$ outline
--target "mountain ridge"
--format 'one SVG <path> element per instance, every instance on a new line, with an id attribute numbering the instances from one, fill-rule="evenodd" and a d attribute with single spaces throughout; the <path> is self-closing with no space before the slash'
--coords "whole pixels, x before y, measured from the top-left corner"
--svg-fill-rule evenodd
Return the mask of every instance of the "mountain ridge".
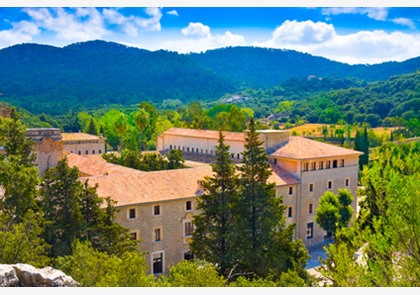
<path id="1" fill-rule="evenodd" d="M 419 68 L 420 56 L 403 62 L 390 62 L 373 65 L 350 65 L 292 50 L 252 47 L 227 47 L 199 53 L 181 54 L 174 51 L 162 50 L 152 51 L 101 40 L 74 43 L 63 47 L 31 43 L 15 45 L 0 50 L 0 99 L 24 108 L 33 113 L 46 113 L 55 114 L 66 113 L 70 110 L 105 106 L 111 104 L 132 105 L 144 100 L 159 103 L 167 99 L 177 99 L 185 103 L 192 101 L 210 101 L 218 99 L 227 93 L 233 93 L 245 87 L 260 88 L 268 88 L 278 85 L 291 78 L 305 78 L 309 76 L 326 77 L 332 76 L 343 77 L 353 77 L 369 81 L 384 80 L 391 76 L 413 72 Z"/>

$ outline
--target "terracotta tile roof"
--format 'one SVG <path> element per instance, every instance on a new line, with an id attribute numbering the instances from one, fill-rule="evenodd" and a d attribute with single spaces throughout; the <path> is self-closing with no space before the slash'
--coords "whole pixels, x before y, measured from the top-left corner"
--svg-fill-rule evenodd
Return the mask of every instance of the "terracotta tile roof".
<path id="1" fill-rule="evenodd" d="M 321 142 L 304 138 L 303 137 L 293 136 L 290 140 L 281 146 L 274 152 L 269 155 L 284 158 L 299 159 L 299 160 L 315 158 L 321 158 L 337 156 L 356 155 L 361 155 L 361 152 L 350 149 L 339 147 L 334 145 Z"/>
<path id="2" fill-rule="evenodd" d="M 71 153 L 66 152 L 65 155 L 67 157 L 69 166 L 72 167 L 77 166 L 82 176 L 90 176 L 120 174 L 141 174 L 145 172 L 130 168 L 115 164 L 109 163 L 104 160 L 101 155 L 78 155 Z"/>
<path id="3" fill-rule="evenodd" d="M 61 134 L 63 139 L 63 141 L 78 140 L 96 140 L 100 138 L 101 137 L 85 133 L 78 132 L 76 133 L 63 133 Z"/>
<path id="4" fill-rule="evenodd" d="M 168 135 L 173 135 L 189 137 L 196 137 L 203 138 L 216 139 L 216 141 L 219 137 L 219 132 L 214 130 L 200 130 L 196 129 L 178 128 L 172 127 L 166 131 L 162 134 L 159 136 Z M 233 132 L 223 131 L 224 137 L 225 135 L 225 140 L 246 142 L 245 141 L 245 136 L 246 136 L 244 132 Z"/>
<path id="5" fill-rule="evenodd" d="M 171 200 L 194 197 L 201 195 L 202 191 L 198 190 L 198 181 L 203 180 L 205 176 L 211 176 L 213 172 L 210 165 L 203 165 L 198 167 L 192 168 L 159 171 L 139 173 L 106 175 L 87 177 L 82 178 L 82 180 L 89 180 L 89 185 L 93 185 L 98 184 L 97 192 L 99 196 L 104 197 L 109 196 L 117 202 L 116 206 L 121 206 Z M 278 186 L 298 183 L 298 181 L 289 174 L 278 167 L 274 166 L 273 172 L 268 181 L 273 182 Z"/>
<path id="6" fill-rule="evenodd" d="M 152 172 L 128 174 L 120 174 L 82 178 L 82 182 L 87 178 L 89 185 L 93 185 L 98 184 L 97 192 L 99 196 L 104 197 L 109 196 L 117 202 L 116 206 L 132 205 L 136 204 L 188 198 L 200 195 L 197 182 L 198 180 L 202 180 L 205 176 L 211 174 L 211 167 L 208 165 L 195 168 L 191 168 L 171 170 L 156 171 Z"/>
<path id="7" fill-rule="evenodd" d="M 297 179 L 286 171 L 276 165 L 272 164 L 270 164 L 273 174 L 269 177 L 268 182 L 273 182 L 277 185 L 275 186 L 289 185 L 296 184 L 300 183 L 298 179 Z"/>

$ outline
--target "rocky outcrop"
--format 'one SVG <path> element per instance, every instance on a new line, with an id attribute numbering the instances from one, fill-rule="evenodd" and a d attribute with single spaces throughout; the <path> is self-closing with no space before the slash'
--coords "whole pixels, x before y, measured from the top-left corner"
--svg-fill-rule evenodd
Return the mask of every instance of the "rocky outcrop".
<path id="1" fill-rule="evenodd" d="M 46 267 L 39 269 L 27 264 L 20 264 L 8 265 L 0 264 L 0 287 L 80 287 L 80 284 L 61 271 L 50 267 Z"/>

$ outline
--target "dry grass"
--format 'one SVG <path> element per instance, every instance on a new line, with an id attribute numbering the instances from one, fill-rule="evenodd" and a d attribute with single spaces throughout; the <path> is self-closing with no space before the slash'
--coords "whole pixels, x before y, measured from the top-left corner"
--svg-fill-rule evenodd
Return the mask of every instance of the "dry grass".
<path id="1" fill-rule="evenodd" d="M 330 136 L 331 132 L 331 126 L 334 126 L 334 129 L 346 128 L 345 127 L 344 125 L 324 124 L 305 124 L 303 125 L 294 127 L 290 129 L 289 129 L 291 133 L 296 130 L 297 134 L 297 135 L 301 136 L 305 135 L 306 136 L 323 137 L 322 131 L 324 126 L 326 126 L 328 130 L 328 136 Z M 379 127 L 375 128 L 369 128 L 371 129 L 379 135 L 386 133 L 390 136 L 391 131 L 394 130 L 398 129 L 398 127 Z M 355 137 L 356 130 L 352 129 L 351 132 L 351 137 Z"/>

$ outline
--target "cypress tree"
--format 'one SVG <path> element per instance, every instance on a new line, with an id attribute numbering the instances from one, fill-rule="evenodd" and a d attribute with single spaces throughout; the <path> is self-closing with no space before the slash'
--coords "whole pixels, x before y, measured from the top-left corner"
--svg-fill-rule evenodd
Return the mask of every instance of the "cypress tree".
<path id="1" fill-rule="evenodd" d="M 197 209 L 201 210 L 201 214 L 194 216 L 194 224 L 195 228 L 191 245 L 191 249 L 197 258 L 219 265 L 219 270 L 221 274 L 227 276 L 229 271 L 233 267 L 235 252 L 233 246 L 233 225 L 235 221 L 235 215 L 232 209 L 238 193 L 238 178 L 236 174 L 236 167 L 230 156 L 229 149 L 230 147 L 224 143 L 224 137 L 221 131 L 219 131 L 219 138 L 216 153 L 216 162 L 212 166 L 213 175 L 205 177 L 201 184 L 204 192 L 202 196 L 198 198 L 198 204 Z"/>
<path id="2" fill-rule="evenodd" d="M 243 153 L 243 162 L 239 169 L 241 173 L 240 178 L 240 196 L 236 205 L 238 220 L 236 232 L 237 236 L 235 240 L 236 244 L 236 249 L 239 254 L 238 265 L 238 271 L 244 274 L 251 273 L 256 276 L 263 276 L 268 275 L 271 267 L 280 267 L 284 266 L 280 260 L 282 256 L 277 250 L 287 247 L 287 243 L 291 242 L 291 227 L 287 231 L 283 214 L 286 207 L 282 205 L 282 198 L 277 198 L 275 194 L 275 187 L 274 183 L 268 183 L 268 179 L 271 174 L 270 166 L 267 160 L 266 152 L 256 130 L 254 119 L 251 118 L 245 144 L 245 150 Z M 284 234 L 288 236 L 281 236 Z"/>
<path id="3" fill-rule="evenodd" d="M 89 125 L 87 131 L 88 134 L 97 135 L 98 135 L 97 130 L 96 124 L 95 123 L 93 117 L 92 117 L 89 123 Z"/>

